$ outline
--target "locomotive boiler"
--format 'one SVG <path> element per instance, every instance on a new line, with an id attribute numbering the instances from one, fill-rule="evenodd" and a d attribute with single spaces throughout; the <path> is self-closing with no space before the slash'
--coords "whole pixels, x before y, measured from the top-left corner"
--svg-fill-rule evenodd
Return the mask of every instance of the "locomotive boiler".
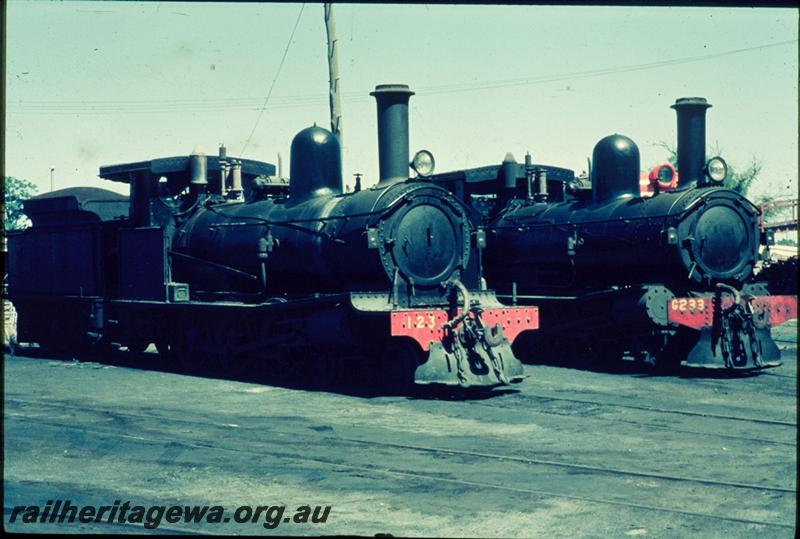
<path id="1" fill-rule="evenodd" d="M 25 203 L 35 226 L 13 238 L 9 293 L 20 313 L 20 340 L 53 344 L 54 334 L 71 335 L 71 346 L 78 346 L 87 336 L 140 351 L 153 342 L 163 356 L 190 368 L 201 364 L 229 373 L 253 361 L 269 371 L 292 371 L 304 358 L 312 363 L 312 376 L 325 376 L 334 371 L 401 384 L 406 377 L 414 382 L 488 386 L 521 380 L 522 368 L 510 347 L 518 333 L 538 327 L 536 307 L 504 307 L 482 284 L 480 252 L 485 244 L 465 205 L 446 190 L 422 178 L 408 178 L 408 99 L 413 93 L 404 85 L 379 85 L 374 92 L 378 108 L 380 177 L 376 186 L 351 193 L 343 193 L 340 146 L 336 136 L 317 125 L 303 130 L 292 140 L 290 182 L 264 181 L 275 169 L 267 163 L 229 158 L 223 147 L 218 158 L 202 154 L 101 167 L 101 177 L 131 185 L 128 215 L 120 215 L 120 197 L 103 190 L 87 197 L 69 189 Z M 66 257 L 59 272 L 74 282 L 66 289 L 54 284 L 56 276 L 50 273 L 42 280 L 43 264 L 57 252 Z M 54 308 L 70 319 L 57 329 L 42 323 Z"/>
<path id="2" fill-rule="evenodd" d="M 434 300 L 441 301 L 447 292 L 441 283 L 457 279 L 476 287 L 478 283 L 476 258 L 471 251 L 472 228 L 463 205 L 444 189 L 424 182 L 399 181 L 395 178 L 384 178 L 373 188 L 343 197 L 339 145 L 335 135 L 317 126 L 302 130 L 292 141 L 291 179 L 288 197 L 245 204 L 228 203 L 202 207 L 174 233 L 173 248 L 176 258 L 175 279 L 190 283 L 197 294 L 284 294 L 288 296 L 335 292 L 392 289 L 394 303 L 408 305 Z"/>
<path id="3" fill-rule="evenodd" d="M 486 260 L 487 279 L 505 286 L 516 283 L 520 293 L 532 293 L 546 289 L 567 291 L 656 282 L 684 291 L 693 287 L 706 288 L 719 281 L 739 285 L 749 277 L 758 258 L 759 230 L 757 219 L 758 209 L 738 193 L 718 186 L 701 186 L 662 193 L 652 198 L 639 197 L 639 153 L 634 141 L 621 135 L 611 135 L 598 143 L 593 152 L 594 180 L 590 199 L 559 203 L 511 204 L 491 226 L 493 241 Z"/>
<path id="4" fill-rule="evenodd" d="M 509 154 L 503 164 L 493 169 L 495 195 L 484 209 L 488 239 L 483 265 L 488 282 L 512 304 L 535 302 L 541 307 L 542 332 L 519 343 L 523 355 L 564 354 L 573 345 L 583 352 L 614 359 L 626 355 L 663 365 L 683 360 L 694 366 L 746 369 L 777 365 L 780 354 L 769 334 L 769 328 L 796 316 L 796 297 L 770 295 L 763 285 L 754 282 L 753 273 L 762 239 L 758 223 L 759 209 L 743 196 L 722 186 L 727 166 L 720 156 L 705 160 L 705 114 L 710 105 L 704 98 L 681 98 L 673 105 L 678 119 L 678 176 L 654 183 L 655 192 L 641 197 L 639 151 L 633 140 L 617 133 L 601 139 L 593 150 L 589 185 L 559 169 L 528 163 L 520 167 Z M 436 180 L 449 185 L 492 178 L 492 171 L 475 169 L 469 173 L 440 175 Z"/>

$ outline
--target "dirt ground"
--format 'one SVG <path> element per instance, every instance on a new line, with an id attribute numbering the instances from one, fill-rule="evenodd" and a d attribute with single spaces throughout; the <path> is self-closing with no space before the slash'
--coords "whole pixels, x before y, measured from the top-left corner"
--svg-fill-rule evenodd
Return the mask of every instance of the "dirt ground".
<path id="1" fill-rule="evenodd" d="M 795 322 L 777 331 L 785 365 L 756 376 L 728 378 L 683 372 L 661 377 L 636 371 L 597 372 L 545 365 L 525 365 L 527 379 L 514 387 L 460 397 L 451 393 L 423 392 L 413 396 L 366 396 L 280 387 L 94 363 L 10 356 L 4 360 L 4 529 L 17 532 L 115 533 L 142 532 L 140 524 L 9 523 L 13 508 L 67 499 L 74 505 L 111 505 L 116 500 L 142 506 L 222 505 L 230 516 L 238 506 L 285 505 L 289 516 L 299 505 L 332 506 L 325 523 L 280 522 L 273 530 L 256 523 L 163 523 L 151 532 L 232 534 L 505 537 L 754 537 L 793 537 L 795 533 L 797 458 L 797 328 Z"/>

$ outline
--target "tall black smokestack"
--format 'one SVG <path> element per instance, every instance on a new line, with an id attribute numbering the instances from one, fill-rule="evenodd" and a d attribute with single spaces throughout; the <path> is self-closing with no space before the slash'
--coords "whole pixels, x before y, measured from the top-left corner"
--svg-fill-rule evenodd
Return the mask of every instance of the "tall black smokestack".
<path id="1" fill-rule="evenodd" d="M 705 98 L 694 97 L 690 98 L 678 98 L 672 108 L 676 110 L 677 116 L 677 147 L 679 188 L 694 183 L 701 186 L 706 183 L 703 170 L 705 166 L 705 141 L 706 125 L 705 121 L 706 109 L 712 107 Z"/>
<path id="2" fill-rule="evenodd" d="M 379 162 L 380 174 L 379 183 L 400 179 L 404 180 L 408 178 L 409 158 L 408 104 L 410 96 L 415 94 L 404 84 L 385 84 L 376 86 L 375 90 L 369 94 L 376 97 L 378 122 Z"/>

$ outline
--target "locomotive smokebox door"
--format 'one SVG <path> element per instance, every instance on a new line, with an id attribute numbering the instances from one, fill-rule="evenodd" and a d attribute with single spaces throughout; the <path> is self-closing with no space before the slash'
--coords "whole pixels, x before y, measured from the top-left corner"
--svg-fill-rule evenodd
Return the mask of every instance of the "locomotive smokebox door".
<path id="1" fill-rule="evenodd" d="M 702 211 L 697 218 L 693 228 L 691 247 L 694 260 L 705 273 L 715 279 L 740 279 L 742 275 L 748 275 L 752 269 L 752 259 L 757 248 L 756 243 L 758 239 L 755 231 L 748 221 L 749 216 L 731 203 L 716 203 L 712 201 Z"/>
<path id="2" fill-rule="evenodd" d="M 463 265 L 463 261 L 468 259 L 468 253 L 462 251 L 470 246 L 463 240 L 469 231 L 464 229 L 464 222 L 455 222 L 453 213 L 442 210 L 439 199 L 429 199 L 423 195 L 411 198 L 411 201 L 402 206 L 388 219 L 382 220 L 379 227 L 379 237 L 383 238 L 382 247 L 382 260 L 389 276 L 397 269 L 402 277 L 411 285 L 426 287 L 438 287 L 441 282 L 446 280 Z"/>

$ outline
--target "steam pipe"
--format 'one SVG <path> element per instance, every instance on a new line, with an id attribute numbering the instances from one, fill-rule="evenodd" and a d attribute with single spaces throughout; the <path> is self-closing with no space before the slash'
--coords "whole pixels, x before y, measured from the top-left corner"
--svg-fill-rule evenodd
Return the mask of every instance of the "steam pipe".
<path id="1" fill-rule="evenodd" d="M 408 102 L 413 93 L 406 84 L 385 84 L 376 86 L 375 90 L 369 94 L 375 97 L 377 104 L 379 156 L 379 184 L 397 180 L 404 180 L 408 179 L 409 154 Z"/>
<path id="2" fill-rule="evenodd" d="M 207 157 L 203 152 L 195 148 L 189 158 L 189 170 L 190 174 L 189 193 L 189 198 L 185 204 L 187 207 L 193 205 L 201 195 L 205 194 L 208 186 L 207 175 Z"/>
<path id="3" fill-rule="evenodd" d="M 231 197 L 238 199 L 242 191 L 242 173 L 241 175 L 242 166 L 241 161 L 237 160 L 233 162 L 232 179 L 232 186 L 230 192 Z"/>
<path id="4" fill-rule="evenodd" d="M 504 182 L 504 187 L 507 192 L 514 193 L 517 186 L 517 163 L 512 153 L 508 152 L 505 156 L 501 166 L 502 166 L 502 171 Z"/>
<path id="5" fill-rule="evenodd" d="M 531 155 L 528 151 L 525 156 L 525 171 L 526 193 L 526 200 L 532 200 L 532 184 L 534 172 L 532 163 L 532 159 Z"/>
<path id="6" fill-rule="evenodd" d="M 538 170 L 537 179 L 537 186 L 536 193 L 533 199 L 537 202 L 546 202 L 548 198 L 547 181 L 547 174 L 545 170 Z"/>
<path id="7" fill-rule="evenodd" d="M 214 190 L 214 192 L 223 196 L 226 194 L 226 187 L 229 170 L 229 165 L 226 154 L 226 147 L 222 143 L 219 148 L 219 172 L 220 170 L 219 185 Z"/>

